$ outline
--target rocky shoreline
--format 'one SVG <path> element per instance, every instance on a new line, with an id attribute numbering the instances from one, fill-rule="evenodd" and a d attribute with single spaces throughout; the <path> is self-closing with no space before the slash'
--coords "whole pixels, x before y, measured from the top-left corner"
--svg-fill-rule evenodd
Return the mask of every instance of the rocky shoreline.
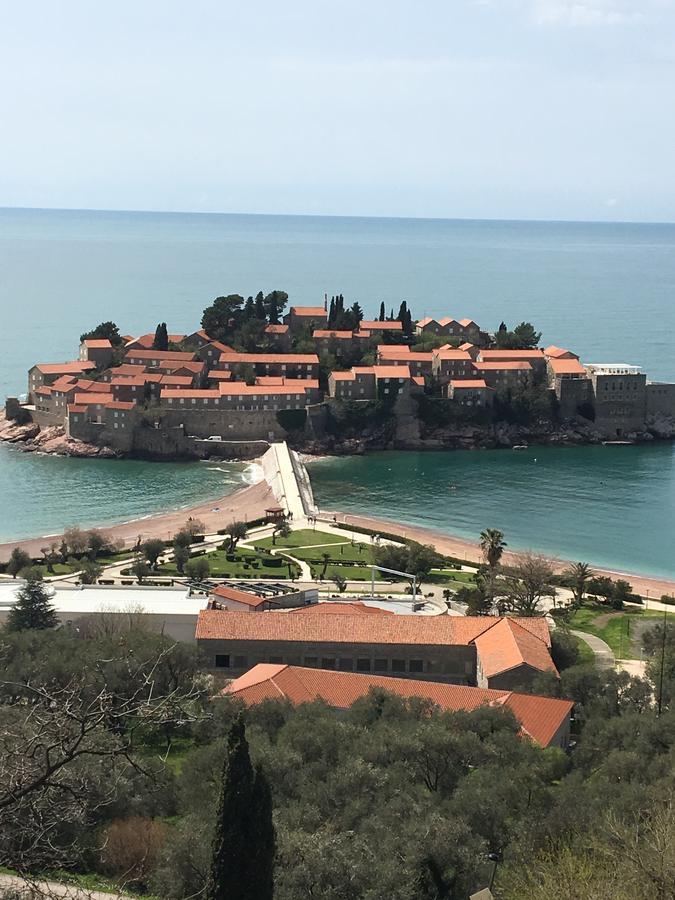
<path id="1" fill-rule="evenodd" d="M 93 458 L 110 459 L 121 458 L 122 454 L 106 446 L 101 447 L 67 437 L 62 426 L 52 426 L 42 430 L 39 425 L 32 422 L 20 425 L 3 417 L 0 420 L 0 441 L 14 445 L 23 452 L 35 452 L 47 454 L 80 458 Z"/>

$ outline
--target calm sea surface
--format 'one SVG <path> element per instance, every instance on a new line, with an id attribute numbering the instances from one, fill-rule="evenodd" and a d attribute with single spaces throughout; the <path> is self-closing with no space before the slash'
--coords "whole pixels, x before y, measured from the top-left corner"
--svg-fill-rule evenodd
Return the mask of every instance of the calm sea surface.
<path id="1" fill-rule="evenodd" d="M 163 319 L 174 332 L 197 328 L 203 308 L 220 293 L 283 289 L 299 304 L 322 302 L 324 293 L 342 292 L 349 301 L 359 300 L 368 315 L 375 314 L 381 301 L 394 308 L 405 298 L 418 314 L 472 316 L 486 328 L 530 318 L 543 332 L 543 340 L 574 348 L 588 362 L 618 361 L 644 365 L 652 379 L 675 379 L 671 337 L 675 328 L 675 226 L 175 214 L 0 210 L 0 395 L 25 391 L 26 370 L 33 362 L 73 359 L 80 333 L 111 317 L 129 334 L 150 330 Z M 408 505 L 378 459 L 330 462 L 346 486 L 356 485 L 368 468 L 367 488 L 386 505 L 377 510 L 392 517 L 432 516 L 447 509 L 448 520 L 437 525 L 469 534 L 503 520 L 483 513 L 492 509 L 508 516 L 511 543 L 545 547 L 576 557 L 582 532 L 586 557 L 603 562 L 635 568 L 675 574 L 675 562 L 666 535 L 671 532 L 674 482 L 671 447 L 620 450 L 620 475 L 601 478 L 611 454 L 595 448 L 539 452 L 537 464 L 514 459 L 515 454 L 463 453 L 423 456 L 424 481 Z M 240 468 L 49 459 L 0 448 L 0 539 L 52 532 L 74 522 L 112 521 L 198 501 L 240 485 Z M 455 480 L 452 469 L 463 466 L 465 487 L 439 493 L 427 482 L 433 471 L 440 484 Z M 545 484 L 547 491 L 525 490 L 516 475 L 522 469 Z M 455 515 L 459 497 L 464 499 L 466 522 Z M 324 476 L 319 474 L 318 494 L 323 500 Z M 409 454 L 395 465 L 411 467 Z M 603 480 L 599 496 L 589 489 Z M 563 516 L 561 497 L 569 498 Z"/>

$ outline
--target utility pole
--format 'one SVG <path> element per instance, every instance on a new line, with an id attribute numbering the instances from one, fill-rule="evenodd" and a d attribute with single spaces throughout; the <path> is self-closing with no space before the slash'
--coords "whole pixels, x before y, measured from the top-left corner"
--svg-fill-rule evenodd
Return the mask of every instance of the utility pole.
<path id="1" fill-rule="evenodd" d="M 667 609 L 664 607 L 664 613 L 662 635 L 662 647 L 660 671 L 659 682 L 659 688 L 657 710 L 657 718 L 661 716 L 662 710 L 663 686 L 665 663 L 666 640 L 667 622 Z"/>

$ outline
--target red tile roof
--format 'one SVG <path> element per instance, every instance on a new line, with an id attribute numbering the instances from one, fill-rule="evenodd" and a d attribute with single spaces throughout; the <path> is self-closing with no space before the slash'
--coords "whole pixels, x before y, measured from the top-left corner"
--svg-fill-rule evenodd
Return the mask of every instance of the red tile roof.
<path id="1" fill-rule="evenodd" d="M 354 381 L 356 377 L 353 371 L 334 371 L 330 373 L 330 374 L 334 381 Z"/>
<path id="2" fill-rule="evenodd" d="M 79 360 L 62 363 L 42 364 L 38 364 L 34 367 L 44 375 L 50 375 L 54 374 L 59 375 L 82 373 L 96 368 L 96 364 L 92 361 L 81 361 Z"/>
<path id="3" fill-rule="evenodd" d="M 396 320 L 392 321 L 362 320 L 360 323 L 360 330 L 375 331 L 402 331 L 402 323 Z"/>
<path id="4" fill-rule="evenodd" d="M 332 339 L 351 340 L 353 337 L 353 332 L 346 330 L 331 330 L 322 329 L 318 330 L 314 330 L 312 337 L 315 339 Z"/>
<path id="5" fill-rule="evenodd" d="M 108 393 L 83 392 L 74 394 L 74 404 L 80 406 L 86 406 L 98 404 L 104 405 L 111 401 L 111 395 Z"/>
<path id="6" fill-rule="evenodd" d="M 373 367 L 376 379 L 410 379 L 411 375 L 410 368 L 406 365 L 379 365 Z"/>
<path id="7" fill-rule="evenodd" d="M 308 307 L 296 306 L 291 306 L 289 312 L 295 316 L 318 317 L 327 317 L 327 310 L 322 306 Z"/>
<path id="8" fill-rule="evenodd" d="M 194 389 L 172 388 L 161 388 L 161 399 L 167 399 L 171 398 L 180 399 L 219 399 L 221 395 L 219 388 L 209 389 Z"/>
<path id="9" fill-rule="evenodd" d="M 491 361 L 485 362 L 474 362 L 475 369 L 479 371 L 496 371 L 500 370 L 507 371 L 529 371 L 533 368 L 530 363 L 526 361 Z"/>
<path id="10" fill-rule="evenodd" d="M 456 348 L 444 349 L 440 348 L 440 349 L 432 351 L 433 356 L 441 360 L 462 360 L 468 362 L 472 362 L 472 356 L 467 352 Z"/>
<path id="11" fill-rule="evenodd" d="M 570 374 L 587 376 L 586 369 L 577 358 L 559 358 L 553 357 L 548 360 L 551 371 L 556 375 L 565 375 Z"/>
<path id="12" fill-rule="evenodd" d="M 270 699 L 286 699 L 295 705 L 320 699 L 336 709 L 346 709 L 373 689 L 381 689 L 402 697 L 427 699 L 444 711 L 469 711 L 485 706 L 509 708 L 520 723 L 522 731 L 541 746 L 547 747 L 570 716 L 574 705 L 571 701 L 516 693 L 509 691 L 490 690 L 412 679 L 334 671 L 275 664 L 258 664 L 228 685 L 221 693 L 238 698 L 249 706 Z"/>
<path id="13" fill-rule="evenodd" d="M 464 318 L 459 320 L 459 324 L 466 328 L 471 326 L 478 327 L 476 322 L 469 318 Z"/>
<path id="14" fill-rule="evenodd" d="M 265 332 L 269 334 L 286 334 L 289 330 L 289 326 L 285 324 L 268 324 L 265 329 Z"/>
<path id="15" fill-rule="evenodd" d="M 409 345 L 397 345 L 377 344 L 377 351 L 379 355 L 385 352 L 393 355 L 395 354 L 399 356 L 407 356 L 411 353 L 411 349 Z"/>
<path id="16" fill-rule="evenodd" d="M 543 350 L 545 357 L 560 358 L 566 358 L 568 359 L 573 358 L 578 359 L 579 357 L 571 351 L 551 345 Z"/>
<path id="17" fill-rule="evenodd" d="M 112 345 L 109 339 L 85 339 L 84 344 L 86 347 L 94 349 L 111 349 Z"/>
<path id="18" fill-rule="evenodd" d="M 153 360 L 158 360 L 168 362 L 186 362 L 193 361 L 195 354 L 191 352 L 136 349 L 131 349 L 126 351 L 125 358 L 130 359 Z"/>
<path id="19" fill-rule="evenodd" d="M 438 320 L 438 324 L 443 327 L 447 327 L 451 324 L 460 324 L 452 317 L 448 316 Z"/>
<path id="20" fill-rule="evenodd" d="M 242 382 L 225 382 L 220 384 L 218 391 L 221 396 L 262 396 L 281 396 L 302 394 L 311 389 L 318 389 L 318 379 L 287 379 L 283 385 L 264 385 L 260 384 L 248 385 Z"/>
<path id="21" fill-rule="evenodd" d="M 87 407 L 82 405 L 69 404 L 67 408 L 69 414 L 74 413 L 87 413 Z"/>
<path id="22" fill-rule="evenodd" d="M 548 649 L 550 640 L 548 629 L 543 619 L 546 630 L 546 640 L 542 639 L 543 635 L 533 633 L 531 624 L 526 626 L 522 621 L 511 618 L 500 618 L 491 627 L 476 638 L 474 642 L 479 655 L 480 665 L 484 675 L 489 678 L 525 664 L 540 671 L 551 671 L 558 674 Z"/>
<path id="23" fill-rule="evenodd" d="M 225 585 L 217 587 L 211 591 L 211 595 L 220 598 L 243 604 L 253 608 L 257 608 L 263 605 L 267 602 L 267 598 L 255 595 L 248 592 L 238 590 Z"/>
<path id="24" fill-rule="evenodd" d="M 544 360 L 544 352 L 540 349 L 504 350 L 494 349 L 489 350 L 480 350 L 480 356 L 481 360 L 486 362 L 491 361 Z"/>
<path id="25" fill-rule="evenodd" d="M 427 362 L 431 365 L 433 358 L 431 351 L 427 352 L 408 351 L 407 353 L 400 353 L 396 347 L 395 352 L 391 352 L 387 349 L 379 350 L 379 356 L 382 361 L 391 360 L 397 360 L 415 362 Z"/>
<path id="26" fill-rule="evenodd" d="M 212 611 L 207 610 L 200 612 L 196 630 L 197 639 L 255 640 L 377 644 L 470 645 L 480 634 L 493 626 L 498 619 L 487 617 L 460 617 L 450 616 L 424 617 L 409 615 L 397 615 L 389 617 L 343 616 L 328 617 L 320 616 L 294 616 L 277 613 L 253 617 L 256 621 L 251 622 L 246 614 Z M 525 625 L 548 632 L 545 620 L 531 620 L 541 624 Z"/>
<path id="27" fill-rule="evenodd" d="M 418 327 L 423 328 L 430 324 L 440 324 L 436 320 L 430 317 L 425 317 L 415 323 Z"/>
<path id="28" fill-rule="evenodd" d="M 486 383 L 484 379 L 467 379 L 465 380 L 452 380 L 451 383 L 454 390 L 461 389 L 481 389 L 492 390 Z"/>
<path id="29" fill-rule="evenodd" d="M 105 405 L 106 409 L 119 410 L 131 410 L 135 408 L 136 404 L 132 402 L 113 401 L 108 400 Z"/>
<path id="30" fill-rule="evenodd" d="M 236 363 L 259 363 L 263 364 L 267 363 L 276 364 L 290 363 L 295 364 L 310 364 L 319 365 L 319 357 L 315 354 L 291 354 L 247 353 L 242 353 L 233 352 L 220 354 L 220 363 L 238 364 Z"/>

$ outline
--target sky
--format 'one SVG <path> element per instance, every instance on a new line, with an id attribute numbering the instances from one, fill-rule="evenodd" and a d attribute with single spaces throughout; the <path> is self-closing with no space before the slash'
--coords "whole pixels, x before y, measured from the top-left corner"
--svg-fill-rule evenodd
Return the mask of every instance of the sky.
<path id="1" fill-rule="evenodd" d="M 115 4 L 73 0 L 0 0 L 0 206 L 419 217 L 675 221 L 675 0 L 239 0 L 116 0 Z"/>

